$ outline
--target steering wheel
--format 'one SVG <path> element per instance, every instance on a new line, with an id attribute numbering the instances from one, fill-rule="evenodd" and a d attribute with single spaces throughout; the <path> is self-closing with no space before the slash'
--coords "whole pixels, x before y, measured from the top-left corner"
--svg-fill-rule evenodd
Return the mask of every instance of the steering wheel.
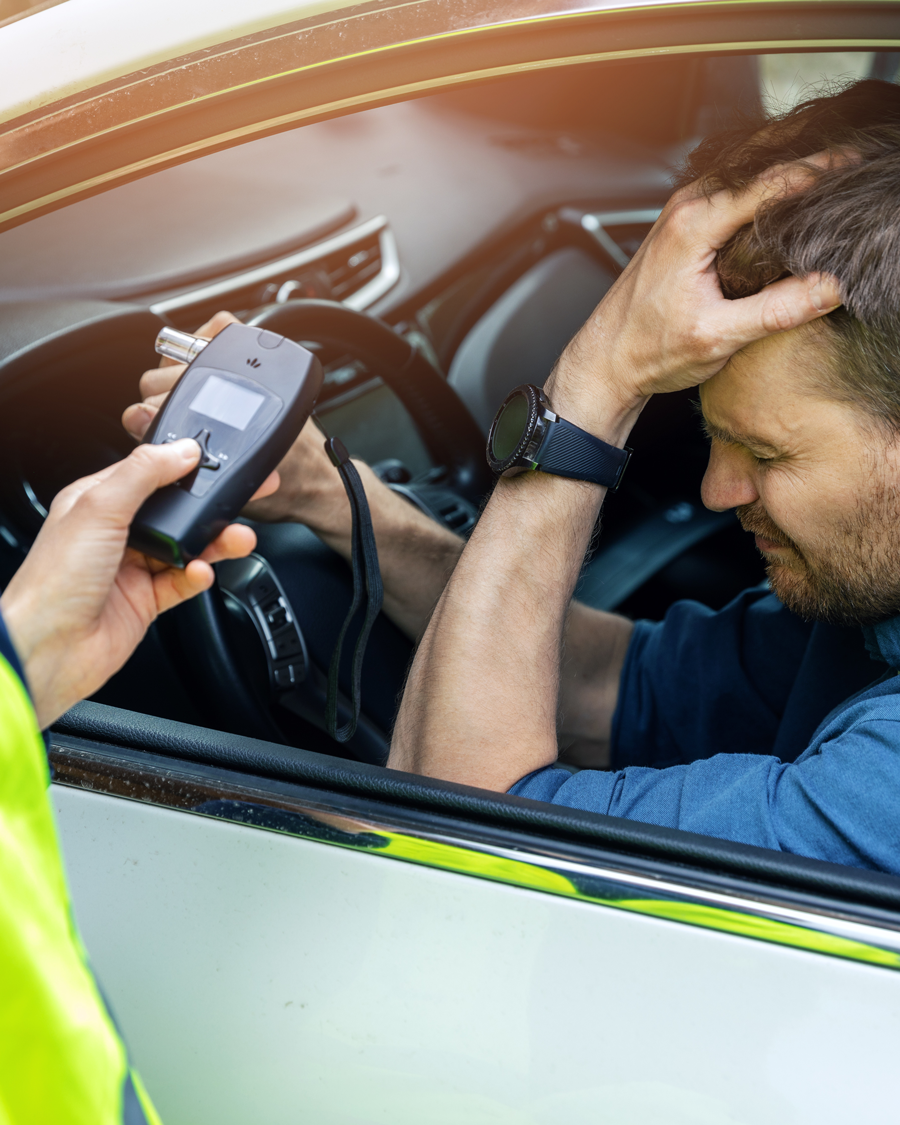
<path id="1" fill-rule="evenodd" d="M 259 542 L 252 560 L 218 564 L 218 586 L 181 607 L 174 618 L 178 648 L 209 711 L 224 729 L 284 742 L 302 738 L 305 748 L 349 755 L 380 764 L 385 760 L 394 712 L 412 652 L 411 643 L 382 613 L 370 634 L 362 679 L 362 712 L 356 735 L 341 748 L 324 734 L 326 672 L 338 631 L 352 598 L 352 579 L 347 563 L 301 524 L 253 524 Z M 462 399 L 420 351 L 383 322 L 328 300 L 297 300 L 260 309 L 247 322 L 298 341 L 314 341 L 350 354 L 393 390 L 410 415 L 433 461 L 447 469 L 442 486 L 478 505 L 492 480 L 484 455 L 485 438 Z M 277 670 L 269 646 L 266 606 L 277 606 L 280 597 L 300 632 L 291 643 L 295 656 L 285 656 Z M 343 691 L 349 695 L 351 646 L 347 646 L 339 680 Z M 265 605 L 252 591 L 265 588 L 269 591 Z"/>
<path id="2" fill-rule="evenodd" d="M 264 328 L 296 341 L 308 340 L 349 352 L 392 389 L 411 417 L 434 463 L 447 468 L 446 486 L 477 505 L 491 484 L 491 475 L 485 459 L 485 436 L 462 399 L 419 349 L 378 319 L 349 309 L 337 302 L 309 299 L 268 306 L 256 312 L 247 323 L 252 326 Z"/>

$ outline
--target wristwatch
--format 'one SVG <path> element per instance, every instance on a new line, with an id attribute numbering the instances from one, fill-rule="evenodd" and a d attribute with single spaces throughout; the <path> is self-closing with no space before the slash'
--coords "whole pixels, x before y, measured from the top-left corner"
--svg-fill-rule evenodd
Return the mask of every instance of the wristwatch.
<path id="1" fill-rule="evenodd" d="M 614 492 L 618 487 L 633 451 L 629 448 L 618 448 L 603 441 L 551 411 L 549 401 L 543 391 L 534 385 L 524 384 L 514 389 L 500 407 L 491 426 L 487 446 L 487 460 L 493 472 L 508 476 L 535 470 L 603 485 Z"/>

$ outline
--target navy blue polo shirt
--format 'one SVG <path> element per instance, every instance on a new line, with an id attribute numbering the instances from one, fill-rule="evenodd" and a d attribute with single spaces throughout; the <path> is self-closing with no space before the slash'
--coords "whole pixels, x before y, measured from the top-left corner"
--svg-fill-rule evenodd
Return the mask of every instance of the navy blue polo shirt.
<path id="1" fill-rule="evenodd" d="M 675 604 L 661 623 L 637 622 L 627 653 L 612 727 L 612 770 L 570 772 L 553 766 L 532 773 L 510 788 L 516 795 L 900 875 L 900 617 L 866 630 L 803 623 L 764 589 L 747 591 L 718 613 L 691 601 Z"/>

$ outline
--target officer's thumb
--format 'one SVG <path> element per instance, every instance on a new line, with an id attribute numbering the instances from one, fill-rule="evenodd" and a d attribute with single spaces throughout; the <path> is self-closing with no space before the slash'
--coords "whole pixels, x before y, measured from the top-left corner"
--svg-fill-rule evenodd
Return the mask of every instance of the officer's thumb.
<path id="1" fill-rule="evenodd" d="M 200 446 L 192 439 L 183 439 L 162 445 L 145 444 L 137 447 L 130 455 L 107 470 L 107 475 L 78 499 L 78 506 L 95 512 L 105 523 L 124 528 L 129 526 L 138 510 L 147 498 L 160 488 L 173 483 L 195 468 L 200 458 Z"/>

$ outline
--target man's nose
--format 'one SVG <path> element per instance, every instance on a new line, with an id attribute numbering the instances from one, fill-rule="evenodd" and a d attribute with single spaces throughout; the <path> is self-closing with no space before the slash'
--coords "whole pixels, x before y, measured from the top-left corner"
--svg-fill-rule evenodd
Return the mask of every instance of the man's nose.
<path id="1" fill-rule="evenodd" d="M 714 440 L 711 445 L 708 465 L 701 486 L 701 498 L 706 507 L 715 511 L 723 511 L 754 503 L 759 498 L 751 456 L 738 446 L 728 446 Z"/>

